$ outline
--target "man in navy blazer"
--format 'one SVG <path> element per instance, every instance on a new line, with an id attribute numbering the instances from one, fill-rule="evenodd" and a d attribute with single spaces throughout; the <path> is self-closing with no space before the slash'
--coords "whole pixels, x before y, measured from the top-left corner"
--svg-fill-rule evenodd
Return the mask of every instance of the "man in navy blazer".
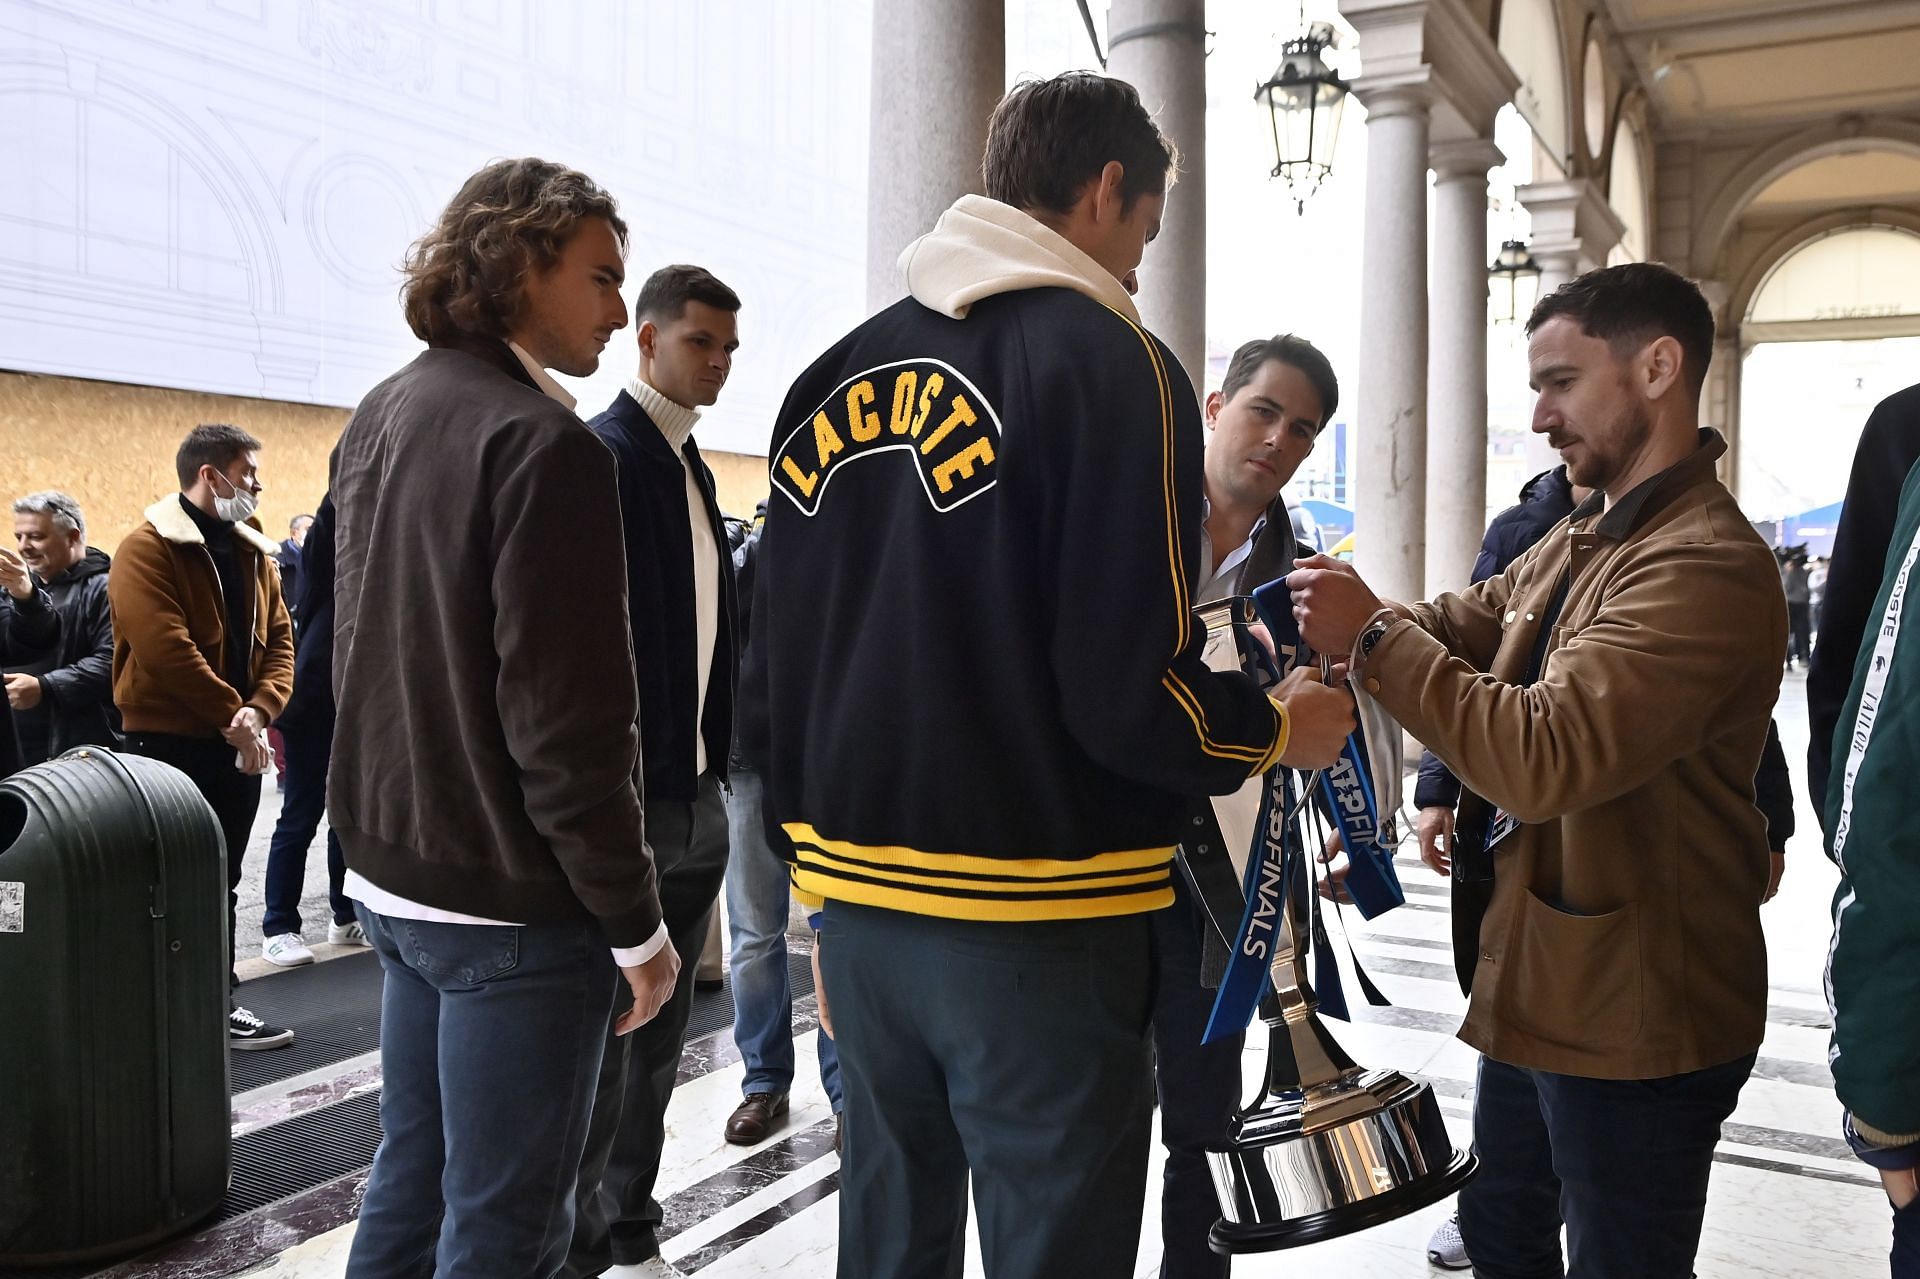
<path id="1" fill-rule="evenodd" d="M 737 663 L 735 583 L 713 478 L 691 436 L 701 408 L 714 403 L 731 370 L 740 298 L 700 266 L 674 265 L 657 270 L 643 285 L 635 303 L 639 356 L 637 376 L 589 426 L 608 446 L 617 464 L 628 575 L 628 602 L 639 691 L 646 834 L 654 856 L 664 919 L 677 954 L 698 955 L 723 881 L 729 844 L 723 789 L 730 748 Z M 574 1237 L 566 1271 L 569 1276 L 598 1275 L 610 1265 L 634 1266 L 657 1279 L 678 1273 L 661 1257 L 656 1233 L 662 1210 L 652 1196 L 664 1137 L 664 1114 L 675 1082 L 691 1007 L 695 964 L 685 963 L 671 998 L 659 1015 L 629 1036 L 609 1036 L 581 1170 Z"/>

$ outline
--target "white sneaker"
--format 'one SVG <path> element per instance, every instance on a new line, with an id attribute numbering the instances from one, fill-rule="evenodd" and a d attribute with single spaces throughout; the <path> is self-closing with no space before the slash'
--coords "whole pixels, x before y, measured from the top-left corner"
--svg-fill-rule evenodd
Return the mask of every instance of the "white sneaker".
<path id="1" fill-rule="evenodd" d="M 1434 1231 L 1428 1242 L 1427 1254 L 1431 1263 L 1443 1269 L 1452 1270 L 1467 1270 L 1471 1265 L 1459 1228 L 1459 1217 L 1456 1211 Z"/>
<path id="2" fill-rule="evenodd" d="M 356 920 L 346 924 L 330 923 L 328 931 L 328 943 L 333 945 L 366 947 L 370 944 L 360 923 Z"/>
<path id="3" fill-rule="evenodd" d="M 315 957 L 298 933 L 286 933 L 264 939 L 262 947 L 262 958 L 278 966 L 289 967 L 314 963 Z"/>

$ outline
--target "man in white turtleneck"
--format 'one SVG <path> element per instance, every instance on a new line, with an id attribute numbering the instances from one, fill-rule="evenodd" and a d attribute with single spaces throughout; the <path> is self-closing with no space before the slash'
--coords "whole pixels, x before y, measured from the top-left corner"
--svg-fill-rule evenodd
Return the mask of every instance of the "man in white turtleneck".
<path id="1" fill-rule="evenodd" d="M 655 859 L 664 920 L 677 953 L 698 955 L 723 880 L 730 841 L 722 789 L 730 747 L 736 660 L 736 615 L 732 569 L 712 476 L 691 437 L 701 409 L 714 403 L 731 370 L 740 298 L 700 266 L 676 265 L 657 270 L 643 285 L 634 305 L 639 357 L 637 376 L 608 409 L 587 423 L 616 457 L 628 573 L 628 598 L 640 703 L 646 834 Z M 581 1169 L 574 1239 L 565 1273 L 571 1276 L 598 1275 L 615 1264 L 652 1279 L 678 1274 L 659 1253 L 656 1231 L 662 1214 L 652 1195 L 664 1136 L 663 1119 L 677 1073 L 692 1001 L 695 964 L 686 963 L 661 1014 L 630 1036 L 609 1038 Z"/>

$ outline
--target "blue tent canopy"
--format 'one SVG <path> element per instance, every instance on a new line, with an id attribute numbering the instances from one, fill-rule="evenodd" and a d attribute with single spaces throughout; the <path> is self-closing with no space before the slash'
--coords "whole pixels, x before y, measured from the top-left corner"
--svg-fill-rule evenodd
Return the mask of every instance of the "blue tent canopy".
<path id="1" fill-rule="evenodd" d="M 1787 546 L 1806 544 L 1810 557 L 1831 556 L 1835 534 L 1840 519 L 1843 502 L 1834 502 L 1781 520 L 1781 544 Z"/>
<path id="2" fill-rule="evenodd" d="M 1297 503 L 1297 507 L 1311 514 L 1318 528 L 1323 547 L 1332 547 L 1353 531 L 1354 513 L 1352 509 L 1342 504 L 1318 498 L 1306 498 Z"/>

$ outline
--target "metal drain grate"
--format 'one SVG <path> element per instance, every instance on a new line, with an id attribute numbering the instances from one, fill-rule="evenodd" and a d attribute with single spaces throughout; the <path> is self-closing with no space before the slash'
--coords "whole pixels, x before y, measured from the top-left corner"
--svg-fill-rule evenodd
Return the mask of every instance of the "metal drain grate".
<path id="1" fill-rule="evenodd" d="M 231 1088 L 235 1095 L 377 1049 L 381 975 L 377 955 L 368 952 L 273 974 L 241 984 L 234 999 L 273 1025 L 292 1027 L 295 1040 L 284 1049 L 230 1053 Z"/>
<path id="2" fill-rule="evenodd" d="M 369 1093 L 240 1137 L 233 1142 L 233 1171 L 228 1194 L 216 1219 L 224 1221 L 369 1166 L 380 1141 L 379 1093 Z"/>

